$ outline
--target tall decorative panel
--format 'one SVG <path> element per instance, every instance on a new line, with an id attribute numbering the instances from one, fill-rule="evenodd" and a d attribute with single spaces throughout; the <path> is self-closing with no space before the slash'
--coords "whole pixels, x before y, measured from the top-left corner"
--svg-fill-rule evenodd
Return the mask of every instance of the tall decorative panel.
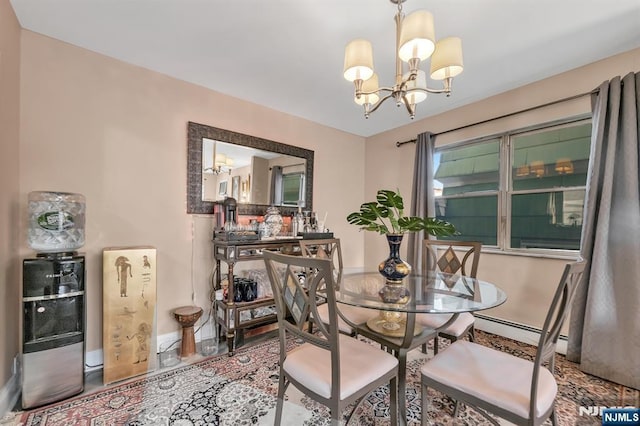
<path id="1" fill-rule="evenodd" d="M 148 246 L 134 247 L 104 248 L 103 253 L 103 355 L 104 361 L 103 380 L 106 384 L 143 374 L 156 369 L 156 249 Z"/>

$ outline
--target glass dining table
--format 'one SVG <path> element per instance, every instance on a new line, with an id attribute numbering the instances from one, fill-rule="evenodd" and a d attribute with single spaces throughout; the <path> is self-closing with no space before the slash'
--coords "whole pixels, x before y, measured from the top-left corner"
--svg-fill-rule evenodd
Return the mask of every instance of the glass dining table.
<path id="1" fill-rule="evenodd" d="M 348 318 L 342 315 L 342 319 L 360 334 L 377 342 L 387 342 L 383 346 L 393 351 L 399 360 L 399 391 L 398 400 L 402 422 L 406 422 L 406 368 L 407 352 L 416 346 L 414 342 L 430 338 L 453 322 L 459 314 L 466 312 L 476 312 L 496 307 L 505 302 L 507 297 L 503 290 L 489 282 L 465 276 L 432 271 L 423 275 L 408 275 L 401 284 L 408 290 L 408 300 L 403 300 L 399 303 L 384 302 L 382 298 L 389 289 L 384 277 L 377 272 L 363 272 L 343 275 L 336 293 L 336 303 L 371 309 L 372 317 L 364 323 L 358 324 L 351 323 Z M 451 318 L 436 329 L 425 329 L 416 320 L 416 316 L 422 314 L 451 314 Z"/>

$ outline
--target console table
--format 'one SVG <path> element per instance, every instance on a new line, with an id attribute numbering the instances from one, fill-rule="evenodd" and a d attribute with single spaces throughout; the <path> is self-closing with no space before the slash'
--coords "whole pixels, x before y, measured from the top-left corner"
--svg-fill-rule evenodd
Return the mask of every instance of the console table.
<path id="1" fill-rule="evenodd" d="M 215 321 L 220 330 L 226 334 L 229 356 L 233 355 L 236 345 L 236 335 L 246 329 L 271 323 L 277 322 L 277 317 L 275 313 L 257 318 L 244 319 L 240 317 L 242 312 L 257 308 L 274 306 L 273 298 L 262 298 L 249 302 L 234 302 L 234 266 L 237 262 L 262 259 L 262 250 L 278 251 L 287 254 L 300 254 L 299 239 L 292 238 L 287 239 L 240 241 L 213 240 L 214 256 L 216 267 L 214 284 L 216 289 L 221 289 L 221 261 L 227 265 L 228 293 L 226 300 L 213 300 Z"/>

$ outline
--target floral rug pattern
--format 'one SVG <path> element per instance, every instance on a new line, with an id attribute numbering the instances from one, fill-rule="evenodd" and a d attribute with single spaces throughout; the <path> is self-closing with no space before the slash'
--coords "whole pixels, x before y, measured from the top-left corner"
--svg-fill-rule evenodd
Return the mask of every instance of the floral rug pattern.
<path id="1" fill-rule="evenodd" d="M 197 363 L 104 389 L 68 400 L 22 413 L 18 416 L 16 425 L 32 426 L 79 425 L 140 425 L 173 425 L 177 426 L 202 425 L 260 425 L 273 424 L 278 383 L 278 360 L 279 346 L 276 338 L 261 343 L 241 348 L 234 356 L 220 355 Z M 556 376 L 559 387 L 557 410 L 560 425 L 601 425 L 600 417 L 580 416 L 579 407 L 598 406 L 640 406 L 639 392 L 583 373 L 563 356 L 556 356 Z M 283 425 L 329 425 L 329 413 L 327 408 L 313 401 L 290 386 L 286 392 L 287 400 L 283 413 Z M 490 423 L 478 412 L 462 405 L 458 417 L 452 417 L 454 403 L 444 395 L 429 389 L 429 423 L 436 425 L 485 425 Z M 353 415 L 350 425 L 385 425 L 389 423 L 389 393 L 387 387 L 381 387 L 369 395 Z M 409 425 L 418 425 L 420 421 L 420 367 L 430 355 L 425 355 L 416 350 L 411 352 L 407 367 L 407 404 Z M 478 331 L 476 335 L 479 343 L 531 360 L 536 349 L 529 345 Z M 294 346 L 297 342 L 291 341 L 289 345 Z"/>

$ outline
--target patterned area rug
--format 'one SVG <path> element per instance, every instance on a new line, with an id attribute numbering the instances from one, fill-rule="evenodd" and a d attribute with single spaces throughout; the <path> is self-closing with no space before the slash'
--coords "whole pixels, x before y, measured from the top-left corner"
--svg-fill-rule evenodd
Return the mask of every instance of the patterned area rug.
<path id="1" fill-rule="evenodd" d="M 243 347 L 232 357 L 222 355 L 193 364 L 105 389 L 62 402 L 19 414 L 14 424 L 27 426 L 82 425 L 260 425 L 273 424 L 278 382 L 278 344 L 275 338 L 258 344 Z M 562 356 L 558 356 L 556 365 L 559 394 L 557 402 L 560 425 L 601 425 L 601 417 L 580 415 L 579 407 L 600 406 L 640 406 L 638 391 L 605 381 L 582 372 Z M 283 423 L 289 425 L 329 425 L 328 409 L 312 401 L 290 386 L 287 391 L 288 400 L 284 408 Z M 430 389 L 429 423 L 436 425 L 484 425 L 490 423 L 473 409 L 462 406 L 458 417 L 452 418 L 453 403 L 443 395 Z M 389 396 L 387 387 L 381 387 L 366 398 L 351 420 L 350 425 L 388 425 L 388 406 Z M 410 425 L 418 425 L 420 421 L 420 367 L 427 356 L 413 350 L 408 365 L 407 401 Z M 490 334 L 477 331 L 477 342 L 531 360 L 536 352 L 534 347 Z"/>

